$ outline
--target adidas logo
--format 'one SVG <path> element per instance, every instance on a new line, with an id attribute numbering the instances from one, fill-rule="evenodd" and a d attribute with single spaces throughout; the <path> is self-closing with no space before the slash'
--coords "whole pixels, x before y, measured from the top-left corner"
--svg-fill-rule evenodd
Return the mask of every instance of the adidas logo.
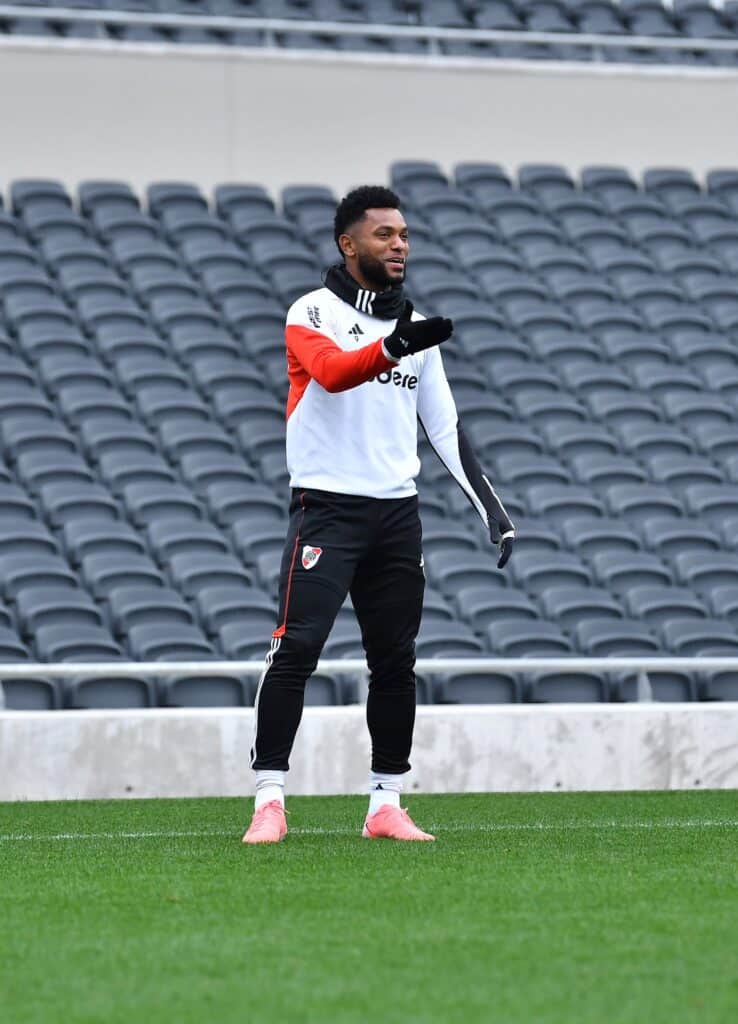
<path id="1" fill-rule="evenodd" d="M 355 340 L 359 340 L 357 339 L 364 334 L 364 333 L 357 322 L 348 332 Z"/>

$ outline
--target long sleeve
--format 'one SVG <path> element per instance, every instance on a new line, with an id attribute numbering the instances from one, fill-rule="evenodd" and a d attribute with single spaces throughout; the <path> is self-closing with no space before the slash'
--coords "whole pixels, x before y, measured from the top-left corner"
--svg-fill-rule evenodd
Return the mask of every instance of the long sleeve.
<path id="1" fill-rule="evenodd" d="M 385 353 L 382 337 L 370 344 L 353 351 L 343 351 L 333 339 L 312 328 L 297 324 L 288 324 L 286 328 L 286 339 L 288 359 L 297 364 L 328 392 L 337 393 L 357 386 L 369 380 L 377 374 L 395 366 Z"/>
<path id="2" fill-rule="evenodd" d="M 454 400 L 444 369 L 439 348 L 428 349 L 418 387 L 418 418 L 435 452 L 462 489 L 486 526 L 495 525 L 501 537 L 514 536 L 514 526 L 500 499 L 480 465 L 467 436 L 460 423 Z"/>

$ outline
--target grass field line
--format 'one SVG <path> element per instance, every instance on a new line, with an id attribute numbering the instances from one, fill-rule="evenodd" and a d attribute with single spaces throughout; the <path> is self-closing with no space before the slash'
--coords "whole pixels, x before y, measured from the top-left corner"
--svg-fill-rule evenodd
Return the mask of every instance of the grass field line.
<path id="1" fill-rule="evenodd" d="M 513 823 L 447 824 L 432 823 L 426 827 L 440 833 L 508 832 L 524 831 L 615 830 L 641 829 L 646 830 L 674 829 L 738 828 L 738 819 L 666 819 L 662 821 L 594 821 Z M 71 841 L 168 839 L 222 837 L 234 837 L 239 833 L 231 829 L 215 829 L 211 830 L 162 830 L 110 832 L 64 833 L 0 833 L 0 842 Z M 360 825 L 355 827 L 335 828 L 309 827 L 291 828 L 290 833 L 297 835 L 351 835 L 360 833 Z"/>

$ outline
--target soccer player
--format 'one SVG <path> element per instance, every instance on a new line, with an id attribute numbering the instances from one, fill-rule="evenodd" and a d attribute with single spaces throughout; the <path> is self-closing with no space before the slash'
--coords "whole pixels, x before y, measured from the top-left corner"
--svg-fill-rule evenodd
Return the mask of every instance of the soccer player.
<path id="1" fill-rule="evenodd" d="M 431 840 L 399 805 L 404 775 L 408 772 L 415 715 L 415 640 L 420 624 L 425 583 L 416 484 L 418 419 L 435 451 L 477 511 L 494 545 L 499 545 L 498 568 L 503 568 L 512 553 L 515 528 L 475 456 L 460 423 L 438 348 L 452 336 L 452 321 L 440 317 L 424 318 L 415 311 L 403 288 L 409 251 L 408 232 L 397 195 L 382 186 L 362 186 L 350 192 L 337 206 L 333 233 L 343 261 L 327 270 L 324 286 L 295 301 L 286 317 L 288 383 L 286 446 L 291 488 L 290 519 L 281 566 L 278 622 L 257 691 L 252 765 L 256 774 L 255 811 L 243 843 L 274 843 L 285 836 L 284 787 L 290 753 L 302 713 L 305 688 L 342 603 L 350 592 L 362 635 L 370 676 L 366 711 L 372 749 L 369 807 L 362 834 L 366 839 Z"/>

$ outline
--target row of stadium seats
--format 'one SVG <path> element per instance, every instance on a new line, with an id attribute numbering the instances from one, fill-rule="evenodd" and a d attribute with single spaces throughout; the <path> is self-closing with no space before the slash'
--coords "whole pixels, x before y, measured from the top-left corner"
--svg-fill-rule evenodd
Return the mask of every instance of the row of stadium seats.
<path id="1" fill-rule="evenodd" d="M 620 167 L 587 167 L 577 181 L 558 165 L 524 165 L 514 179 L 496 164 L 460 164 L 450 181 L 435 163 L 400 160 L 390 169 L 411 229 L 409 289 L 421 311 L 454 316 L 456 331 L 443 356 L 463 421 L 520 529 L 516 553 L 505 573 L 494 572 L 493 554 L 476 514 L 425 442 L 421 442 L 420 491 L 428 588 L 418 656 L 495 655 L 736 654 L 738 482 L 738 298 L 732 278 L 738 265 L 738 170 L 714 170 L 703 185 L 682 169 L 653 168 L 638 182 Z M 279 206 L 260 185 L 219 185 L 211 201 L 191 183 L 159 182 L 147 188 L 145 207 L 126 183 L 85 181 L 73 197 L 55 180 L 14 181 L 0 215 L 0 660 L 261 659 L 276 618 L 276 587 L 286 521 L 284 312 L 290 301 L 320 284 L 320 269 L 336 258 L 331 226 L 337 196 L 323 186 L 296 185 L 284 189 Z M 62 685 L 46 680 L 6 683 L 8 706 L 252 702 L 254 680 L 103 681 L 82 677 Z M 422 680 L 423 700 L 490 699 L 633 699 L 634 680 L 500 674 L 489 686 L 465 673 L 463 683 L 446 678 Z M 730 694 L 735 678 L 690 673 L 654 679 L 660 699 L 710 699 Z M 347 607 L 328 641 L 326 657 L 362 657 L 358 627 Z M 334 704 L 356 699 L 356 679 L 317 680 L 310 699 Z"/>
<path id="2" fill-rule="evenodd" d="M 705 47 L 705 41 L 732 41 L 738 39 L 738 0 L 729 0 L 718 8 L 705 0 L 674 0 L 670 5 L 657 0 L 395 0 L 295 0 L 131 0 L 125 1 L 76 0 L 74 4 L 19 0 L 19 16 L 2 18 L 0 31 L 12 35 L 30 35 L 50 39 L 64 37 L 194 45 L 249 46 L 275 45 L 291 49 L 328 49 L 393 54 L 438 54 L 450 56 L 558 60 L 601 60 L 632 63 L 681 63 L 735 66 L 737 51 Z M 371 26 L 405 27 L 414 25 L 440 29 L 605 35 L 624 38 L 623 46 L 592 47 L 564 43 L 445 38 L 432 41 L 402 34 L 372 35 Z M 326 30 L 269 32 L 248 26 L 248 18 L 257 17 L 367 25 L 367 34 L 342 34 Z M 217 27 L 206 24 L 120 23 L 106 18 L 106 13 L 123 11 L 155 15 L 244 18 L 244 28 Z M 628 47 L 627 36 L 702 40 L 702 46 L 680 49 Z M 95 19 L 54 18 L 54 7 L 97 12 Z M 23 16 L 22 7 L 41 8 L 48 17 Z"/>
<path id="3" fill-rule="evenodd" d="M 565 703 L 629 703 L 643 698 L 664 702 L 738 700 L 738 679 L 733 672 L 694 673 L 658 670 L 643 678 L 637 673 L 508 672 L 495 669 L 483 672 L 462 670 L 447 675 L 418 676 L 418 703 L 448 704 Z M 32 709 L 36 710 L 221 706 L 244 707 L 253 706 L 256 687 L 254 679 L 233 675 L 201 676 L 178 676 L 164 680 L 139 675 L 128 676 L 121 674 L 102 677 L 82 674 L 59 680 L 41 676 L 4 680 L 5 705 L 8 710 Z M 358 680 L 348 675 L 333 676 L 318 672 L 310 678 L 306 691 L 306 705 L 311 706 L 337 706 L 356 703 L 360 698 L 361 686 Z"/>

